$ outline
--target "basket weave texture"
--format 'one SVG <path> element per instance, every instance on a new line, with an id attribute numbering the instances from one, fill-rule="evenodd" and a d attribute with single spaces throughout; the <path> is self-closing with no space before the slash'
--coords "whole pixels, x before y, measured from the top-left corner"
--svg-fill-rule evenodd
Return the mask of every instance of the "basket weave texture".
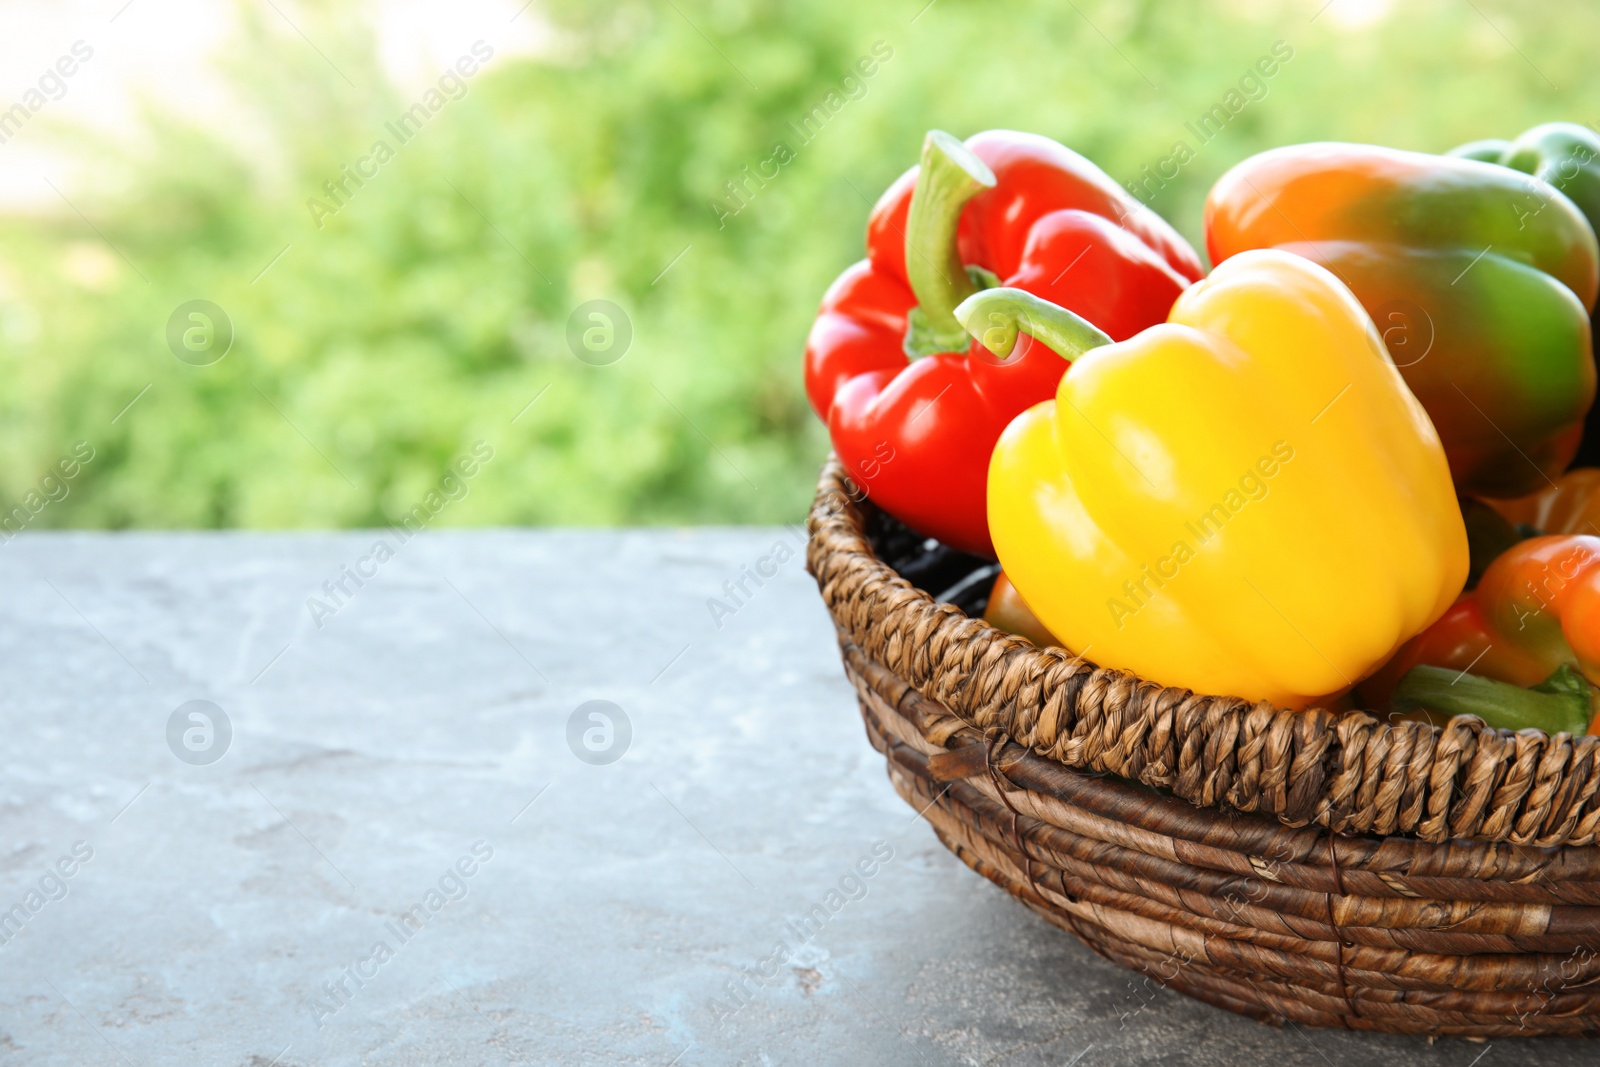
<path id="1" fill-rule="evenodd" d="M 1004 633 L 911 585 L 879 558 L 869 531 L 874 510 L 830 456 L 809 519 L 808 563 L 838 630 L 846 674 L 857 690 L 869 738 L 887 758 L 891 782 L 960 859 L 1102 955 L 1209 1003 L 1265 1020 L 1408 1033 L 1502 1036 L 1600 1031 L 1600 847 L 1592 847 L 1600 820 L 1600 738 L 1495 730 L 1467 717 L 1442 728 L 1415 722 L 1381 723 L 1366 714 L 1291 710 L 1164 687 Z"/>

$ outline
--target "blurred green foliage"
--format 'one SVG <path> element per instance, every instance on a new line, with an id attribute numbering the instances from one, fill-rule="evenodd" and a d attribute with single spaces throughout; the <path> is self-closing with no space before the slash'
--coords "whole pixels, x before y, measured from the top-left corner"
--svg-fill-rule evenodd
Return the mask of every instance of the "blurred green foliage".
<path id="1" fill-rule="evenodd" d="M 562 0 L 527 12 L 557 27 L 543 58 L 496 57 L 319 230 L 305 202 L 364 154 L 409 104 L 381 76 L 370 29 L 333 5 L 296 9 L 337 70 L 272 12 L 240 7 L 241 37 L 220 59 L 271 148 L 247 152 L 234 140 L 155 112 L 120 146 L 79 135 L 73 143 L 105 178 L 73 193 L 77 211 L 0 218 L 0 502 L 9 509 L 80 439 L 98 453 L 37 527 L 375 526 L 411 509 L 475 440 L 488 441 L 497 455 L 438 521 L 448 524 L 766 522 L 800 518 L 827 442 L 800 390 L 800 351 L 818 299 L 831 278 L 860 254 L 869 201 L 915 158 L 925 129 L 1026 128 L 1060 138 L 1126 181 L 1188 139 L 1197 154 L 1152 202 L 1197 244 L 1204 191 L 1227 166 L 1264 147 L 1311 139 L 1363 140 L 1433 151 L 1556 118 L 1600 122 L 1600 85 L 1587 77 L 1600 9 L 1502 0 L 1333 1 L 1182 4 L 1089 0 L 1074 4 L 729 0 L 603 3 Z M 187 366 L 167 351 L 164 325 L 177 304 L 203 296 L 228 310 L 238 335 L 229 355 L 210 367 Z M 635 336 L 625 358 L 610 367 L 580 363 L 566 347 L 567 317 L 580 302 L 610 298 L 629 312 Z M 1281 39 L 1295 52 L 1257 99 L 1203 147 L 1183 127 L 1215 104 Z M 790 126 L 826 99 L 878 41 L 894 54 L 809 142 Z M 794 155 L 740 212 L 718 220 L 727 182 L 772 156 L 781 141 Z"/>

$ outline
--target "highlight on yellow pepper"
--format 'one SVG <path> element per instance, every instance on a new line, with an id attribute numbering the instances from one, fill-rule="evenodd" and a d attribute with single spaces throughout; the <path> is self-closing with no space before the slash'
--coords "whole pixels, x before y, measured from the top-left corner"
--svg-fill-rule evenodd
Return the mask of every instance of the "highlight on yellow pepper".
<path id="1" fill-rule="evenodd" d="M 1400 376 L 1362 305 L 1333 274 L 1300 256 L 1260 249 L 1233 256 L 1177 299 L 1168 320 L 1118 344 L 1076 315 L 1015 289 L 989 289 L 969 297 L 955 312 L 965 328 L 999 356 L 1009 357 L 1023 334 L 1073 360 L 1053 399 L 1036 405 L 1011 422 L 992 454 L 987 491 L 990 528 L 1003 569 L 1048 630 L 1084 657 L 1166 685 L 1301 708 L 1345 693 L 1451 605 L 1468 575 L 1467 538 L 1439 436 Z"/>

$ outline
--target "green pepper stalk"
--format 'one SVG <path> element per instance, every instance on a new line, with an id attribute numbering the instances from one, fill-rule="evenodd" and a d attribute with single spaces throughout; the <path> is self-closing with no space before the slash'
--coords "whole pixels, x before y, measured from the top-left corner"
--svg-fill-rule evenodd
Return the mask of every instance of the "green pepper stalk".
<path id="1" fill-rule="evenodd" d="M 971 344 L 966 332 L 952 313 L 958 304 L 986 285 L 996 284 L 992 275 L 962 263 L 956 238 L 963 207 L 975 196 L 998 184 L 992 169 L 960 141 L 945 131 L 931 130 L 925 138 L 918 177 L 908 211 L 905 258 L 907 277 L 918 304 L 910 313 L 904 347 L 912 358 L 943 352 L 966 352 Z"/>
<path id="2" fill-rule="evenodd" d="M 1009 357 L 1014 350 L 1019 333 L 1024 333 L 1047 346 L 1069 362 L 1094 348 L 1113 343 L 1108 335 L 1075 313 L 1020 289 L 1003 287 L 983 290 L 968 296 L 954 311 L 954 317 L 965 331 L 1002 359 Z"/>
<path id="3" fill-rule="evenodd" d="M 1412 668 L 1396 687 L 1392 703 L 1394 711 L 1404 714 L 1422 709 L 1448 715 L 1475 715 L 1492 727 L 1510 730 L 1533 728 L 1554 734 L 1562 731 L 1577 737 L 1586 733 L 1594 705 L 1595 688 L 1570 665 L 1564 664 L 1542 682 L 1529 689 L 1441 667 L 1423 665 Z"/>

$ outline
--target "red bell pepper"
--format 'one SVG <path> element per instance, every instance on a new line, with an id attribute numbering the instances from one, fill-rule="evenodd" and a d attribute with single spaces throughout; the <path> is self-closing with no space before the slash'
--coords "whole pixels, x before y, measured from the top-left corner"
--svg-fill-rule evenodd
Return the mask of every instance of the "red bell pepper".
<path id="1" fill-rule="evenodd" d="M 1042 135 L 990 130 L 963 142 L 934 130 L 924 142 L 922 161 L 892 184 L 870 212 L 866 258 L 845 270 L 827 291 L 808 339 L 805 360 L 806 389 L 813 409 L 828 425 L 833 445 L 850 475 L 875 503 L 921 533 L 964 551 L 993 556 L 986 515 L 986 477 L 992 447 L 1013 416 L 1052 396 L 1069 364 L 1046 346 L 1025 341 L 1001 361 L 969 336 L 951 312 L 977 289 L 1001 285 L 1020 288 L 1074 311 L 1119 341 L 1163 321 L 1179 293 L 1203 273 L 1196 255 L 1180 235 L 1089 161 Z"/>

